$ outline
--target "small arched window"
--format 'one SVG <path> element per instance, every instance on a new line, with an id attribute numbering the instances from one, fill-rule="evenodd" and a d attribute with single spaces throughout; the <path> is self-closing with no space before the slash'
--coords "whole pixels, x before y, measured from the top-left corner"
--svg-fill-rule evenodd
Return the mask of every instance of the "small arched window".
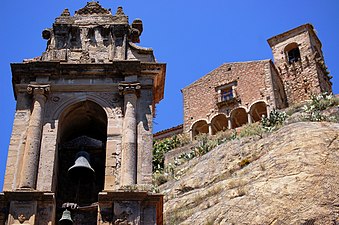
<path id="1" fill-rule="evenodd" d="M 288 60 L 288 63 L 291 64 L 295 62 L 297 62 L 301 60 L 300 51 L 297 43 L 292 43 L 288 45 L 285 48 L 285 53 Z"/>

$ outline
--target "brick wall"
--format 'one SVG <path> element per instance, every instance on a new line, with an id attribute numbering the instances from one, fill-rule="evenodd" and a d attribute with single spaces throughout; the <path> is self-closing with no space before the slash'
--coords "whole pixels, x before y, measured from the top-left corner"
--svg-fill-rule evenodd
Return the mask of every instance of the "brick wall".
<path id="1" fill-rule="evenodd" d="M 272 83 L 272 70 L 273 64 L 268 60 L 263 60 L 259 61 L 228 63 L 224 64 L 190 85 L 182 89 L 184 101 L 184 131 L 189 131 L 191 124 L 198 120 L 203 119 L 209 120 L 214 115 L 218 113 L 226 113 L 238 106 L 242 106 L 249 107 L 254 101 L 263 100 L 272 105 L 275 105 Z M 229 106 L 219 107 L 217 105 L 217 88 L 233 82 L 237 82 L 236 89 L 235 87 L 237 97 L 240 101 L 235 104 Z M 275 81 L 276 84 L 279 81 Z"/>

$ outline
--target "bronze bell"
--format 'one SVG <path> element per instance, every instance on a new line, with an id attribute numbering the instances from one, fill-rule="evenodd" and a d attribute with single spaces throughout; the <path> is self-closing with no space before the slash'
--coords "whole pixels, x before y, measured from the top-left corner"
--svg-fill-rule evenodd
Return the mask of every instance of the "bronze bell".
<path id="1" fill-rule="evenodd" d="M 59 224 L 62 225 L 72 225 L 73 223 L 73 221 L 71 217 L 71 213 L 70 211 L 66 209 L 63 213 L 61 219 L 59 220 Z"/>
<path id="2" fill-rule="evenodd" d="M 90 154 L 85 151 L 79 151 L 76 155 L 76 157 L 75 164 L 71 167 L 68 169 L 68 173 L 73 180 L 77 180 L 88 181 L 93 179 L 95 174 L 95 172 L 93 168 L 91 167 L 90 162 Z"/>

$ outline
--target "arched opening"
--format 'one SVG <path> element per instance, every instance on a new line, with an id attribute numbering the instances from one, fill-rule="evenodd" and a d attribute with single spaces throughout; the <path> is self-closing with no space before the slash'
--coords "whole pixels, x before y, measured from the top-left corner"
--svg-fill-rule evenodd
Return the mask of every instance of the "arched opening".
<path id="1" fill-rule="evenodd" d="M 215 135 L 217 132 L 226 130 L 227 128 L 227 119 L 225 115 L 223 114 L 219 114 L 217 115 L 211 120 L 212 134 L 213 135 Z"/>
<path id="2" fill-rule="evenodd" d="M 207 122 L 204 120 L 200 120 L 196 122 L 195 122 L 192 127 L 192 137 L 194 138 L 196 135 L 204 133 L 209 133 L 209 130 Z"/>
<path id="3" fill-rule="evenodd" d="M 245 109 L 243 108 L 234 108 L 236 109 L 232 110 L 230 116 L 232 129 L 236 128 L 248 123 L 248 117 Z"/>
<path id="4" fill-rule="evenodd" d="M 254 122 L 260 121 L 263 115 L 267 117 L 267 106 L 265 102 L 257 102 L 251 106 L 250 110 L 250 114 L 253 121 Z"/>
<path id="5" fill-rule="evenodd" d="M 291 64 L 295 62 L 297 62 L 301 60 L 300 51 L 297 43 L 291 43 L 285 47 L 284 51 L 285 53 L 289 64 Z"/>
<path id="6" fill-rule="evenodd" d="M 61 218 L 63 210 L 61 206 L 65 203 L 74 203 L 79 206 L 74 215 L 72 211 L 72 217 L 76 224 L 97 224 L 97 207 L 92 207 L 94 203 L 98 201 L 98 193 L 104 189 L 105 166 L 105 151 L 107 136 L 107 117 L 106 113 L 101 106 L 91 101 L 82 101 L 71 106 L 62 113 L 59 120 L 58 149 L 57 186 L 56 197 L 57 208 L 56 223 Z M 86 217 L 86 223 L 81 219 Z"/>

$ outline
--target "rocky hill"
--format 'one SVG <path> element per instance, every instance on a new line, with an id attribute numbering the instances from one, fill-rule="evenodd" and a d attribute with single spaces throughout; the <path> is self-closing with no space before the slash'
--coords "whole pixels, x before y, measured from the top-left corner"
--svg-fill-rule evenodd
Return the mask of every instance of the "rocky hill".
<path id="1" fill-rule="evenodd" d="M 311 225 L 316 224 L 339 224 L 339 124 L 327 122 L 297 122 L 283 127 L 277 131 L 263 137 L 256 136 L 234 140 L 221 145 L 204 155 L 193 159 L 184 164 L 180 169 L 185 173 L 178 179 L 169 181 L 160 186 L 160 190 L 166 195 L 164 208 L 165 224 L 248 224 L 270 224 L 274 225 L 293 224 Z"/>

